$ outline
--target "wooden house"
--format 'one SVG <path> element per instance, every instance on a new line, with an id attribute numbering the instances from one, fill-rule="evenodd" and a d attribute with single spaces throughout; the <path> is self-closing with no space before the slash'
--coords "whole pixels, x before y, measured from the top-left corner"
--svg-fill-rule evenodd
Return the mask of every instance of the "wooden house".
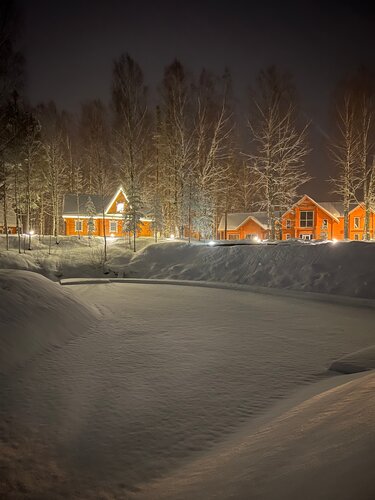
<path id="1" fill-rule="evenodd" d="M 261 240 L 267 239 L 269 235 L 269 228 L 267 222 L 267 212 L 248 212 L 246 213 L 229 213 L 226 218 L 222 215 L 218 229 L 218 235 L 219 239 L 238 240 L 246 239 Z"/>
<path id="2" fill-rule="evenodd" d="M 344 213 L 343 204 L 339 202 L 318 202 L 305 194 L 301 199 L 296 202 L 288 211 L 283 214 L 281 222 L 281 231 L 283 240 L 294 238 L 299 238 L 307 240 L 320 240 L 333 239 L 340 240 L 344 239 Z M 349 215 L 349 239 L 354 240 L 360 240 L 364 239 L 364 223 L 365 213 L 363 205 L 351 205 Z M 375 216 L 372 212 L 370 223 L 370 238 L 374 237 Z"/>
<path id="3" fill-rule="evenodd" d="M 12 210 L 10 210 L 7 214 L 7 228 L 8 234 L 17 234 L 17 222 L 16 213 Z M 0 213 L 0 234 L 5 234 L 6 232 L 5 222 L 4 217 L 4 213 L 2 210 Z M 20 231 L 22 231 L 22 229 L 20 226 Z"/>
<path id="4" fill-rule="evenodd" d="M 92 220 L 93 226 L 91 233 L 94 236 L 105 236 L 119 237 L 124 235 L 123 228 L 123 214 L 129 202 L 127 196 L 121 186 L 113 196 L 102 196 L 95 194 L 65 194 L 63 202 L 63 211 L 62 215 L 65 225 L 65 235 L 76 235 L 85 236 L 89 235 L 89 221 Z M 152 236 L 153 234 L 151 225 L 153 221 L 149 218 L 141 218 L 141 226 L 138 232 L 137 236 Z M 89 213 L 88 206 L 89 199 L 91 199 L 94 208 L 93 213 Z"/>

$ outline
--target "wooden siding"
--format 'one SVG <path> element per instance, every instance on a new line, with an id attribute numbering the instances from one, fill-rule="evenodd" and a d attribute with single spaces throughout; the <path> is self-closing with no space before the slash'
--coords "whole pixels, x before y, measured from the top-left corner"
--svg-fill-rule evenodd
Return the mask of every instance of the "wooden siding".
<path id="1" fill-rule="evenodd" d="M 119 237 L 124 236 L 122 229 L 123 224 L 121 219 L 113 219 L 109 217 L 104 220 L 105 232 L 106 236 L 110 236 Z M 65 235 L 70 236 L 79 234 L 83 236 L 88 236 L 88 219 L 79 219 L 82 223 L 82 231 L 76 231 L 75 227 L 75 223 L 78 218 L 65 218 Z M 139 230 L 137 236 L 152 236 L 153 234 L 151 224 L 151 222 L 147 221 L 143 221 Z M 103 219 L 94 219 L 95 223 L 95 231 L 91 234 L 94 236 L 104 236 L 103 225 Z M 115 221 L 117 230 L 112 232 L 110 225 L 111 221 Z"/>

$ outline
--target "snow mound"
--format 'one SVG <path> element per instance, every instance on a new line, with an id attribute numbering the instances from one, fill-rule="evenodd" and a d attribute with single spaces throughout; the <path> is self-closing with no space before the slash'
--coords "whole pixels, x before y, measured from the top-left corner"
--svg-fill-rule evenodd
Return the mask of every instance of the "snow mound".
<path id="1" fill-rule="evenodd" d="M 136 255 L 130 262 L 122 267 L 123 277 L 170 279 L 177 279 L 234 283 L 254 286 L 296 290 L 321 293 L 326 293 L 364 298 L 375 299 L 375 244 L 363 242 L 328 242 L 317 244 L 301 244 L 297 242 L 283 242 L 279 244 L 240 245 L 236 246 L 215 246 L 191 244 L 176 242 L 169 242 L 150 245 Z"/>
<path id="2" fill-rule="evenodd" d="M 330 367 L 330 370 L 346 374 L 361 372 L 370 370 L 375 369 L 375 345 L 367 348 L 359 350 L 355 352 L 348 355 L 342 357 L 332 363 Z"/>
<path id="3" fill-rule="evenodd" d="M 340 376 L 338 386 L 325 390 L 294 405 L 255 428 L 235 437 L 230 437 L 226 443 L 162 480 L 144 486 L 133 498 L 145 500 L 162 500 L 208 499 L 225 500 L 229 498 L 261 500 L 336 500 L 367 500 L 375 498 L 375 484 L 373 477 L 375 462 L 375 400 L 373 396 L 375 388 L 375 373 L 353 379 L 341 385 Z"/>
<path id="4" fill-rule="evenodd" d="M 85 331 L 90 325 L 97 313 L 93 308 L 76 298 L 72 293 L 38 274 L 26 271 L 9 269 L 10 270 L 0 270 L 0 373 L 5 374 L 46 348 L 61 345 L 71 338 Z"/>

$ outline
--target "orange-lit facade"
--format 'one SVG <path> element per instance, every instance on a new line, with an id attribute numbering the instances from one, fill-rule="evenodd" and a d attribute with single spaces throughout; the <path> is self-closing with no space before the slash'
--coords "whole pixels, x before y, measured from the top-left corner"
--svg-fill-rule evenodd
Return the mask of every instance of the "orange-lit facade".
<path id="1" fill-rule="evenodd" d="M 94 225 L 91 236 L 108 236 L 119 237 L 124 235 L 123 228 L 123 213 L 128 203 L 126 195 L 122 187 L 111 197 L 101 197 L 97 195 L 81 195 L 67 194 L 64 198 L 63 212 L 62 216 L 65 224 L 65 235 L 70 236 L 89 236 L 89 222 L 91 218 Z M 139 230 L 136 236 L 153 236 L 152 219 L 142 218 Z M 95 214 L 88 214 L 87 204 L 90 197 L 95 209 Z"/>
<path id="2" fill-rule="evenodd" d="M 225 239 L 232 240 L 242 240 L 246 239 L 253 240 L 263 240 L 268 238 L 269 234 L 269 229 L 267 223 L 267 216 L 265 212 L 250 212 L 246 213 L 228 213 L 225 221 L 225 216 L 222 217 L 218 228 L 218 237 L 221 241 Z"/>
<path id="3" fill-rule="evenodd" d="M 281 232 L 283 241 L 293 238 L 299 238 L 309 240 L 316 240 L 335 239 L 340 240 L 344 239 L 344 216 L 342 204 L 334 202 L 317 202 L 307 195 L 305 195 L 296 203 L 282 216 L 281 223 Z M 349 213 L 349 239 L 354 240 L 360 240 L 364 239 L 364 231 L 365 211 L 363 205 L 359 205 L 353 206 Z M 369 230 L 371 239 L 375 237 L 374 229 L 375 225 L 375 213 L 372 212 L 370 218 L 370 225 Z"/>

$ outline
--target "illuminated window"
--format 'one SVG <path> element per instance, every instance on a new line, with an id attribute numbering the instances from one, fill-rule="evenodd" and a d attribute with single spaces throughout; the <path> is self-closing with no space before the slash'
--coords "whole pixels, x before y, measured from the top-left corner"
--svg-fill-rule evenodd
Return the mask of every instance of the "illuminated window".
<path id="1" fill-rule="evenodd" d="M 83 225 L 81 220 L 76 220 L 75 223 L 75 230 L 76 232 L 80 232 L 82 231 L 82 227 Z"/>
<path id="2" fill-rule="evenodd" d="M 292 223 L 291 219 L 287 219 L 286 222 L 286 228 L 291 228 L 291 221 Z"/>
<path id="3" fill-rule="evenodd" d="M 229 240 L 238 240 L 239 238 L 239 234 L 229 234 L 228 237 Z"/>
<path id="4" fill-rule="evenodd" d="M 257 234 L 253 233 L 249 234 L 247 234 L 245 235 L 245 239 L 255 239 L 257 236 Z"/>
<path id="5" fill-rule="evenodd" d="M 288 232 L 286 235 L 286 240 L 292 239 L 291 238 L 291 236 Z"/>
<path id="6" fill-rule="evenodd" d="M 354 240 L 358 241 L 359 239 L 359 234 L 355 234 L 354 236 Z"/>
<path id="7" fill-rule="evenodd" d="M 122 202 L 118 202 L 116 206 L 117 213 L 118 212 L 123 212 L 124 210 L 124 203 Z"/>
<path id="8" fill-rule="evenodd" d="M 323 219 L 322 224 L 322 229 L 328 229 L 328 219 Z"/>
<path id="9" fill-rule="evenodd" d="M 359 227 L 360 229 L 360 217 L 354 217 L 354 228 L 358 229 Z"/>
<path id="10" fill-rule="evenodd" d="M 300 227 L 313 227 L 313 222 L 314 218 L 313 211 L 301 211 L 300 214 Z"/>
<path id="11" fill-rule="evenodd" d="M 117 221 L 110 221 L 110 233 L 117 233 Z"/>

